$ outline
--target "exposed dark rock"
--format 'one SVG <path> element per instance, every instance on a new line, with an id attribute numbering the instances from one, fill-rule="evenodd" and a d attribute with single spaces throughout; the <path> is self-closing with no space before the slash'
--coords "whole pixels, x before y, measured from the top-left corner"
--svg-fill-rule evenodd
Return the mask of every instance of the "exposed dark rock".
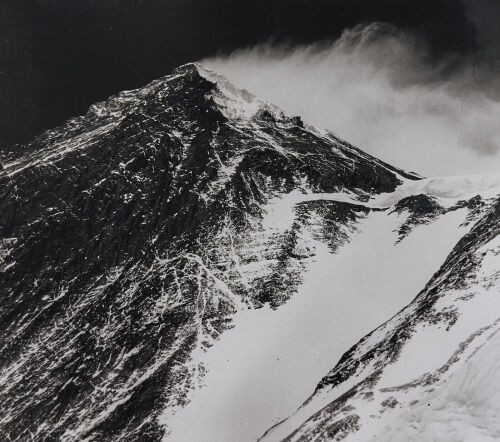
<path id="1" fill-rule="evenodd" d="M 184 404 L 192 375 L 188 360 L 193 349 L 231 326 L 231 315 L 240 303 L 254 308 L 266 302 L 276 307 L 292 295 L 300 281 L 304 260 L 312 253 L 300 245 L 300 232 L 312 209 L 320 214 L 320 235 L 329 240 L 332 249 L 345 240 L 365 208 L 331 203 L 303 203 L 297 210 L 297 219 L 290 231 L 261 240 L 259 227 L 269 199 L 306 185 L 315 192 L 330 192 L 344 189 L 367 198 L 369 194 L 394 190 L 405 173 L 361 152 L 339 139 L 299 129 L 303 122 L 296 116 L 293 127 L 283 114 L 263 105 L 253 118 L 232 113 L 231 94 L 240 94 L 241 100 L 254 100 L 247 92 L 225 87 L 222 79 L 213 79 L 197 65 L 189 64 L 137 91 L 127 91 L 92 106 L 86 114 L 44 133 L 26 145 L 5 150 L 0 173 L 0 271 L 1 303 L 0 369 L 6 380 L 0 391 L 0 409 L 4 410 L 1 432 L 6 439 L 43 441 L 65 438 L 72 440 L 160 440 L 164 431 L 156 419 L 165 408 Z M 241 274 L 240 267 L 259 259 L 277 262 L 258 277 Z M 265 253 L 258 259 L 253 251 L 259 243 Z"/>
<path id="2" fill-rule="evenodd" d="M 300 116 L 295 116 L 291 118 L 292 125 L 293 124 L 299 127 L 304 127 L 304 124 Z"/>
<path id="3" fill-rule="evenodd" d="M 401 226 L 399 230 L 399 239 L 400 241 L 408 235 L 414 226 L 422 224 L 427 224 L 436 218 L 445 211 L 434 198 L 424 194 L 420 194 L 401 199 L 395 206 L 394 211 L 399 213 L 408 212 L 408 218 Z"/>

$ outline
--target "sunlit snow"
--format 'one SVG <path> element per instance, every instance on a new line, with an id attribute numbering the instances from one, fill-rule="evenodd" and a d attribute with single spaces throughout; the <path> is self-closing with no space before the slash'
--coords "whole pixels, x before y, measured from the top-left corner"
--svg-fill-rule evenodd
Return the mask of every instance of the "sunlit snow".
<path id="1" fill-rule="evenodd" d="M 409 237 L 397 244 L 397 229 L 403 220 L 396 213 L 372 212 L 360 222 L 359 229 L 350 242 L 333 255 L 324 244 L 316 243 L 317 254 L 309 263 L 306 278 L 297 295 L 275 311 L 268 308 L 252 311 L 240 311 L 235 318 L 235 327 L 224 333 L 221 339 L 205 353 L 199 352 L 197 356 L 207 369 L 204 387 L 192 393 L 190 403 L 181 412 L 165 421 L 171 431 L 167 440 L 177 442 L 197 441 L 212 442 L 254 441 L 273 425 L 292 414 L 313 391 L 317 383 L 336 363 L 344 351 L 364 335 L 386 320 L 413 299 L 444 260 L 451 249 L 468 228 L 461 225 L 466 218 L 466 209 L 448 213 L 429 225 L 417 227 Z M 318 199 L 336 199 L 334 194 L 315 195 L 296 192 L 270 202 L 267 216 L 264 220 L 266 228 L 285 229 L 293 216 L 293 207 L 300 201 Z M 286 428 L 300 425 L 300 416 L 289 420 L 281 433 L 273 435 L 273 441 L 288 434 Z M 354 202 L 350 195 L 344 194 L 338 200 Z M 389 195 L 369 205 L 383 204 Z"/>

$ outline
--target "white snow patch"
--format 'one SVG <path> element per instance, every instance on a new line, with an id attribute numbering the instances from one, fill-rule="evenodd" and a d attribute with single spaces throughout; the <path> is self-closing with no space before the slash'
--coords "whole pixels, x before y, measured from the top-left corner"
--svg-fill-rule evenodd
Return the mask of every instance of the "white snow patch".
<path id="1" fill-rule="evenodd" d="M 492 442 L 500 440 L 500 334 L 496 333 L 464 364 L 445 382 L 440 385 L 435 391 L 423 398 L 411 408 L 400 413 L 381 431 L 370 440 L 381 442 L 420 441 L 435 442 Z"/>
<path id="2" fill-rule="evenodd" d="M 428 178 L 415 181 L 411 180 L 407 180 L 392 193 L 385 193 L 374 196 L 370 202 L 370 206 L 375 207 L 387 207 L 392 206 L 402 199 L 406 197 L 422 194 L 437 198 L 438 202 L 445 207 L 450 207 L 460 200 L 467 200 L 477 195 L 479 195 L 486 199 L 496 197 L 500 192 L 500 174 L 487 174 L 486 175 L 452 176 Z"/>
<path id="3" fill-rule="evenodd" d="M 397 237 L 395 231 L 401 221 L 396 213 L 373 212 L 361 222 L 359 233 L 335 255 L 324 244 L 316 243 L 317 255 L 309 264 L 305 280 L 298 293 L 284 305 L 274 311 L 268 308 L 238 312 L 234 319 L 235 327 L 224 334 L 200 359 L 207 370 L 205 386 L 192 394 L 190 403 L 182 410 L 165 421 L 171 433 L 166 439 L 170 442 L 239 442 L 254 441 L 273 425 L 292 414 L 308 395 L 312 393 L 319 379 L 327 373 L 349 346 L 407 304 L 425 284 L 465 230 L 458 227 L 465 220 L 466 210 L 460 210 L 441 217 L 432 225 L 416 227 L 413 233 L 402 242 L 395 244 Z M 300 425 L 311 412 L 310 408 L 306 415 L 298 413 L 271 433 L 269 440 L 278 440 Z M 290 208 L 303 194 L 292 194 L 285 207 Z"/>
<path id="4" fill-rule="evenodd" d="M 231 84 L 226 78 L 208 69 L 197 63 L 195 63 L 199 73 L 209 81 L 216 84 L 220 92 L 213 96 L 214 100 L 225 112 L 229 118 L 238 118 L 249 119 L 256 114 L 265 103 L 259 100 L 251 93 L 244 89 L 240 89 Z"/>
<path id="5" fill-rule="evenodd" d="M 291 193 L 273 197 L 264 208 L 266 214 L 262 221 L 262 227 L 266 230 L 276 230 L 283 231 L 289 229 L 292 225 L 295 218 L 294 213 L 294 209 L 298 203 L 308 201 L 323 200 L 345 202 L 355 204 L 364 205 L 355 199 L 356 195 L 344 192 L 324 193 L 311 193 L 295 189 Z"/>

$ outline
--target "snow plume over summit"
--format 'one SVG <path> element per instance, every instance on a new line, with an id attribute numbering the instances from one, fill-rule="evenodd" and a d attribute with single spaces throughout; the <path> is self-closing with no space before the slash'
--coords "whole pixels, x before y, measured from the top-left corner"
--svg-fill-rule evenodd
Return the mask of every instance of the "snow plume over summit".
<path id="1" fill-rule="evenodd" d="M 312 125 L 331 129 L 344 138 L 380 158 L 426 175 L 450 175 L 474 173 L 495 173 L 500 167 L 500 105 L 498 101 L 498 76 L 489 65 L 481 64 L 477 59 L 450 57 L 436 59 L 422 39 L 387 24 L 373 23 L 345 30 L 338 40 L 332 42 L 326 41 L 309 45 L 291 46 L 268 43 L 203 60 L 204 64 L 225 75 L 237 84 L 245 87 L 262 98 L 272 101 L 289 113 L 299 113 Z"/>
<path id="2" fill-rule="evenodd" d="M 327 131 L 317 129 L 233 86 L 225 78 L 193 62 L 139 89 L 123 92 L 91 107 L 87 113 L 4 153 L 0 175 L 0 285 L 2 293 L 0 348 L 0 432 L 8 440 L 60 440 L 218 442 L 269 440 L 327 440 L 412 437 L 428 430 L 433 438 L 447 429 L 441 425 L 465 398 L 456 390 L 478 364 L 489 374 L 495 368 L 484 349 L 495 351 L 498 272 L 498 177 L 422 178 L 377 159 Z M 459 430 L 495 436 L 495 409 L 481 421 L 476 416 L 483 405 L 484 383 L 472 383 L 475 405 L 461 410 Z M 425 401 L 437 404 L 435 415 L 425 408 Z"/>

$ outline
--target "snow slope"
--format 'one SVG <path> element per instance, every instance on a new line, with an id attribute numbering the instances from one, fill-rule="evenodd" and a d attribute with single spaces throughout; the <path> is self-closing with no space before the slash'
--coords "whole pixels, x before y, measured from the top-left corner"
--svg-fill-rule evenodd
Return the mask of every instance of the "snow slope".
<path id="1" fill-rule="evenodd" d="M 495 402 L 498 397 L 498 380 L 495 371 L 499 358 L 497 333 L 500 322 L 500 264 L 498 260 L 500 253 L 500 212 L 496 202 L 469 232 L 455 246 L 441 268 L 431 279 L 419 296 L 404 309 L 362 340 L 343 355 L 339 363 L 321 382 L 314 393 L 292 416 L 265 434 L 263 441 L 323 441 L 330 440 L 363 441 L 489 441 L 498 439 L 498 407 Z M 492 178 L 473 177 L 470 181 L 487 184 L 482 189 L 486 197 L 500 194 L 500 189 L 490 185 Z M 448 191 L 456 181 L 452 178 L 441 187 L 436 187 L 437 180 L 431 181 L 435 193 L 451 198 Z M 469 190 L 467 184 L 453 194 L 458 197 L 478 189 Z M 404 278 L 410 273 L 406 271 L 400 275 Z M 412 271 L 419 272 L 419 266 L 415 266 Z"/>
<path id="2" fill-rule="evenodd" d="M 476 347 L 466 363 L 462 364 L 451 377 L 436 390 L 420 399 L 411 409 L 401 411 L 393 420 L 385 423 L 385 427 L 374 436 L 372 440 L 381 442 L 418 441 L 425 440 L 431 442 L 492 442 L 500 439 L 500 357 L 500 335 L 498 327 L 489 333 L 484 343 Z"/>
<path id="3" fill-rule="evenodd" d="M 311 238 L 316 253 L 307 264 L 306 276 L 297 294 L 284 305 L 275 310 L 264 308 L 254 311 L 239 311 L 235 317 L 234 328 L 228 331 L 208 351 L 198 353 L 193 364 L 203 364 L 206 371 L 200 388 L 192 393 L 189 404 L 178 414 L 165 420 L 171 431 L 166 440 L 179 442 L 196 441 L 217 442 L 254 441 L 268 429 L 290 415 L 313 390 L 320 379 L 351 344 L 389 318 L 412 300 L 436 271 L 457 242 L 472 226 L 465 223 L 468 211 L 463 208 L 443 214 L 430 224 L 417 226 L 407 238 L 398 243 L 397 231 L 407 216 L 390 210 L 369 212 L 357 225 L 357 231 L 351 233 L 351 240 L 333 254 L 323 242 Z M 373 208 L 425 191 L 434 196 L 447 199 L 448 206 L 455 204 L 463 197 L 478 190 L 488 194 L 496 181 L 492 178 L 471 178 L 477 186 L 470 188 L 467 182 L 462 193 L 457 190 L 451 196 L 448 189 L 456 183 L 455 178 L 448 180 L 436 179 L 404 184 L 392 194 L 382 194 L 368 203 Z M 353 196 L 346 194 L 314 194 L 295 191 L 269 202 L 268 213 L 263 222 L 267 229 L 286 229 L 292 224 L 294 207 L 304 201 L 321 200 L 355 202 Z M 301 422 L 293 419 L 273 432 L 272 440 L 278 440 Z"/>
<path id="4" fill-rule="evenodd" d="M 500 174 L 486 174 L 482 175 L 450 176 L 426 178 L 417 181 L 407 180 L 392 193 L 386 194 L 385 193 L 372 197 L 371 203 L 380 206 L 390 206 L 395 204 L 403 198 L 420 194 L 424 194 L 436 198 L 439 203 L 445 207 L 450 207 L 462 200 L 469 200 L 478 194 L 484 199 L 490 199 L 494 198 L 498 195 L 500 187 Z"/>

